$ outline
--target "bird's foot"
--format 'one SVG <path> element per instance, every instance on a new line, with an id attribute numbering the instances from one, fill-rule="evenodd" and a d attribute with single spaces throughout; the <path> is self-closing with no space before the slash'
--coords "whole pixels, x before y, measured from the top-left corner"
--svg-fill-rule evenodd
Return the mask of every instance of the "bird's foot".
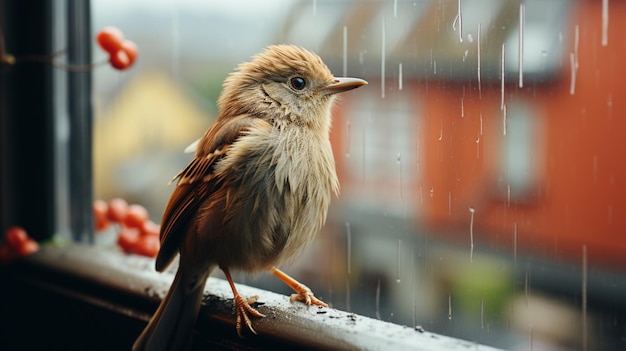
<path id="1" fill-rule="evenodd" d="M 290 302 L 299 301 L 304 303 L 307 305 L 315 305 L 324 307 L 328 307 L 328 305 L 322 301 L 315 297 L 311 289 L 304 285 L 300 284 L 299 289 L 300 290 L 296 290 L 296 293 L 291 295 Z"/>
<path id="2" fill-rule="evenodd" d="M 304 303 L 309 306 L 312 304 L 317 306 L 328 307 L 328 305 L 322 301 L 316 298 L 310 288 L 291 277 L 274 266 L 271 271 L 271 272 L 282 281 L 297 293 L 291 295 L 290 302 L 299 301 Z"/>
<path id="3" fill-rule="evenodd" d="M 249 305 L 254 303 L 258 300 L 259 296 L 254 296 L 245 300 L 240 294 L 235 294 L 234 300 L 236 311 L 236 330 L 239 337 L 243 339 L 242 328 L 243 323 L 252 333 L 257 334 L 253 327 L 249 315 L 260 318 L 265 317 L 265 316 Z"/>

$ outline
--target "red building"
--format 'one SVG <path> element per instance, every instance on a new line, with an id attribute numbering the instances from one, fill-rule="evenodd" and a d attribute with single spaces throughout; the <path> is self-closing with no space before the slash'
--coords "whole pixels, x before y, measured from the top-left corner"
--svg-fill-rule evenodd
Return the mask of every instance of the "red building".
<path id="1" fill-rule="evenodd" d="M 416 219 L 415 225 L 436 236 L 469 244 L 470 231 L 476 245 L 499 251 L 528 254 L 560 261 L 581 262 L 585 250 L 589 264 L 624 270 L 626 266 L 626 91 L 622 78 L 626 77 L 626 22 L 626 3 L 596 1 L 495 2 L 492 11 L 469 11 L 475 1 L 463 2 L 465 18 L 460 19 L 456 1 L 425 4 L 419 10 L 392 9 L 390 4 L 368 3 L 356 6 L 344 18 L 346 26 L 336 25 L 328 51 L 341 50 L 337 40 L 343 27 L 344 51 L 350 57 L 342 63 L 348 74 L 368 78 L 370 86 L 342 100 L 342 109 L 336 118 L 332 133 L 344 192 L 356 199 L 364 198 Z M 350 33 L 351 21 L 368 21 L 382 39 L 372 48 L 375 38 L 359 39 L 361 33 Z M 341 72 L 340 58 L 332 71 Z M 463 20 L 463 33 L 454 25 Z"/>

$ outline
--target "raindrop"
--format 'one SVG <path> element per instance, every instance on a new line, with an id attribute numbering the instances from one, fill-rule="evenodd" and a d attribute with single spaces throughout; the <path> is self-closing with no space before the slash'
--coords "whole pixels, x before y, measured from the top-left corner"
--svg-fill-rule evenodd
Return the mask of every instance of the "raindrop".
<path id="1" fill-rule="evenodd" d="M 450 190 L 448 193 L 448 215 L 451 216 L 452 199 L 451 192 Z"/>
<path id="2" fill-rule="evenodd" d="M 345 226 L 346 224 L 347 244 L 347 274 L 350 275 L 351 273 L 351 230 L 350 223 L 346 221 Z"/>
<path id="3" fill-rule="evenodd" d="M 606 47 L 608 44 L 608 31 L 609 15 L 609 11 L 608 0 L 602 0 L 602 32 L 601 45 Z"/>
<path id="4" fill-rule="evenodd" d="M 583 327 L 582 344 L 583 350 L 587 350 L 588 339 L 587 320 L 587 278 L 588 280 L 587 271 L 587 248 L 585 244 L 582 247 L 582 321 Z"/>
<path id="5" fill-rule="evenodd" d="M 476 145 L 476 156 L 478 160 L 480 157 L 480 137 L 477 137 L 475 141 Z"/>
<path id="6" fill-rule="evenodd" d="M 570 95 L 574 95 L 575 94 L 576 76 L 576 71 L 577 71 L 575 63 L 575 58 L 574 53 L 570 53 L 570 60 L 571 72 L 570 91 Z"/>
<path id="7" fill-rule="evenodd" d="M 385 20 L 383 17 L 382 24 L 382 33 L 381 54 L 381 97 L 385 99 L 385 67 L 386 55 L 385 51 L 386 41 L 385 36 L 386 38 L 386 29 Z"/>
<path id="8" fill-rule="evenodd" d="M 470 216 L 470 226 L 469 230 L 470 234 L 470 262 L 473 262 L 474 241 L 473 230 L 475 209 L 472 207 L 469 208 Z"/>
<path id="9" fill-rule="evenodd" d="M 397 253 L 396 272 L 396 282 L 399 283 L 401 282 L 400 276 L 400 272 L 401 254 L 401 249 L 402 243 L 401 239 L 398 239 L 397 249 Z"/>
<path id="10" fill-rule="evenodd" d="M 449 294 L 448 299 L 448 319 L 451 320 L 452 318 L 452 309 L 451 298 L 451 294 Z"/>
<path id="11" fill-rule="evenodd" d="M 503 110 L 502 108 L 503 114 L 503 135 L 506 136 L 507 134 L 507 106 L 505 105 L 503 105 Z"/>
<path id="12" fill-rule="evenodd" d="M 575 25 L 574 46 L 574 52 L 570 53 L 571 78 L 570 85 L 570 95 L 574 95 L 575 91 L 576 80 L 576 76 L 578 68 L 578 58 L 579 36 L 579 25 Z"/>
<path id="13" fill-rule="evenodd" d="M 397 18 L 397 0 L 394 0 L 393 8 L 394 18 Z"/>
<path id="14" fill-rule="evenodd" d="M 380 310 L 380 296 L 381 286 L 381 282 L 380 277 L 377 282 L 376 295 L 376 318 L 380 320 L 381 319 Z"/>
<path id="15" fill-rule="evenodd" d="M 521 89 L 523 86 L 523 49 L 524 39 L 523 35 L 524 31 L 524 26 L 525 8 L 522 2 L 519 9 L 519 38 L 518 42 L 519 46 L 518 55 L 518 68 L 519 74 L 518 81 L 518 85 Z"/>
<path id="16" fill-rule="evenodd" d="M 467 39 L 469 43 L 473 43 L 474 41 L 474 39 L 471 33 L 468 33 L 467 35 Z"/>
<path id="17" fill-rule="evenodd" d="M 440 131 L 440 135 L 439 135 L 438 139 L 440 142 L 443 138 L 443 121 L 441 121 Z"/>
<path id="18" fill-rule="evenodd" d="M 458 9 L 457 14 L 453 22 L 453 30 L 456 30 L 457 23 L 458 24 L 459 36 L 459 42 L 463 44 L 462 25 L 462 17 L 461 4 L 461 0 L 458 0 Z"/>
<path id="19" fill-rule="evenodd" d="M 481 33 L 481 23 L 478 23 L 477 34 L 477 74 L 478 86 L 479 96 L 480 100 L 482 98 L 481 79 L 481 47 L 480 43 Z M 482 123 L 482 118 L 481 121 Z"/>
<path id="20" fill-rule="evenodd" d="M 541 52 L 541 56 L 543 57 L 547 57 L 548 53 L 546 50 L 542 50 Z"/>
<path id="21" fill-rule="evenodd" d="M 403 76 L 402 63 L 399 63 L 399 74 L 398 89 L 401 91 L 403 88 Z"/>
<path id="22" fill-rule="evenodd" d="M 429 192 L 430 192 L 431 199 L 434 195 L 434 189 L 435 188 L 431 187 Z"/>
<path id="23" fill-rule="evenodd" d="M 343 76 L 347 78 L 347 52 L 348 42 L 347 44 L 348 39 L 348 35 L 347 26 L 343 26 Z"/>
<path id="24" fill-rule="evenodd" d="M 399 164 L 401 163 L 401 153 L 397 153 L 396 158 L 396 163 Z"/>
<path id="25" fill-rule="evenodd" d="M 469 52 L 470 51 L 466 49 L 464 52 L 464 54 L 462 58 L 462 62 L 466 62 L 465 61 L 468 56 Z"/>
<path id="26" fill-rule="evenodd" d="M 479 133 L 482 137 L 483 133 L 483 119 L 482 114 L 481 112 L 479 116 L 480 126 L 480 133 Z"/>
<path id="27" fill-rule="evenodd" d="M 482 298 L 480 303 L 481 325 L 481 329 L 484 329 L 484 302 Z"/>
<path id="28" fill-rule="evenodd" d="M 461 118 L 464 118 L 464 97 L 461 97 Z"/>
<path id="29" fill-rule="evenodd" d="M 502 111 L 504 108 L 505 78 L 505 44 L 502 44 L 501 55 L 501 108 Z"/>
<path id="30" fill-rule="evenodd" d="M 533 349 L 534 327 L 532 323 L 530 325 L 529 342 L 529 350 L 532 351 Z"/>
<path id="31" fill-rule="evenodd" d="M 313 0 L 313 16 L 315 17 L 317 13 L 317 1 L 315 0 Z"/>

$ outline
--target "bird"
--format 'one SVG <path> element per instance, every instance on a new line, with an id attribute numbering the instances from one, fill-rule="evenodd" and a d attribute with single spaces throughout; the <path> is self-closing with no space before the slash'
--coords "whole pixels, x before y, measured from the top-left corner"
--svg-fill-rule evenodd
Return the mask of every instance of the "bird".
<path id="1" fill-rule="evenodd" d="M 324 225 L 332 195 L 340 192 L 329 135 L 331 124 L 331 110 L 337 94 L 368 84 L 363 79 L 335 76 L 317 54 L 295 45 L 282 44 L 268 46 L 249 61 L 241 63 L 225 79 L 217 102 L 219 113 L 215 121 L 187 151 L 196 151 L 193 159 L 171 180 L 177 182 L 163 215 L 160 233 L 161 247 L 155 262 L 156 270 L 162 272 L 179 256 L 179 265 L 171 287 L 146 327 L 133 345 L 133 350 L 181 350 L 190 346 L 192 332 L 202 300 L 205 283 L 215 268 L 220 268 L 229 282 L 234 298 L 237 334 L 242 337 L 245 329 L 256 334 L 250 317 L 265 317 L 251 306 L 259 297 L 244 298 L 238 293 L 230 271 L 241 271 L 251 273 L 271 272 L 295 291 L 290 300 L 327 307 L 310 289 L 289 276 L 277 267 L 293 259 Z"/>

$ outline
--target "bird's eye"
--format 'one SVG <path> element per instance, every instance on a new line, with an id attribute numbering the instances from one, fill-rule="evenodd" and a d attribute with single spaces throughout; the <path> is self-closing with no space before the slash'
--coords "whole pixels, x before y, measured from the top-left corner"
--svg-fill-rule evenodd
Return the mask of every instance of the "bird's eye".
<path id="1" fill-rule="evenodd" d="M 291 87 L 296 90 L 301 90 L 305 88 L 306 86 L 306 82 L 304 78 L 300 77 L 293 77 L 295 78 L 291 78 L 290 83 Z"/>

